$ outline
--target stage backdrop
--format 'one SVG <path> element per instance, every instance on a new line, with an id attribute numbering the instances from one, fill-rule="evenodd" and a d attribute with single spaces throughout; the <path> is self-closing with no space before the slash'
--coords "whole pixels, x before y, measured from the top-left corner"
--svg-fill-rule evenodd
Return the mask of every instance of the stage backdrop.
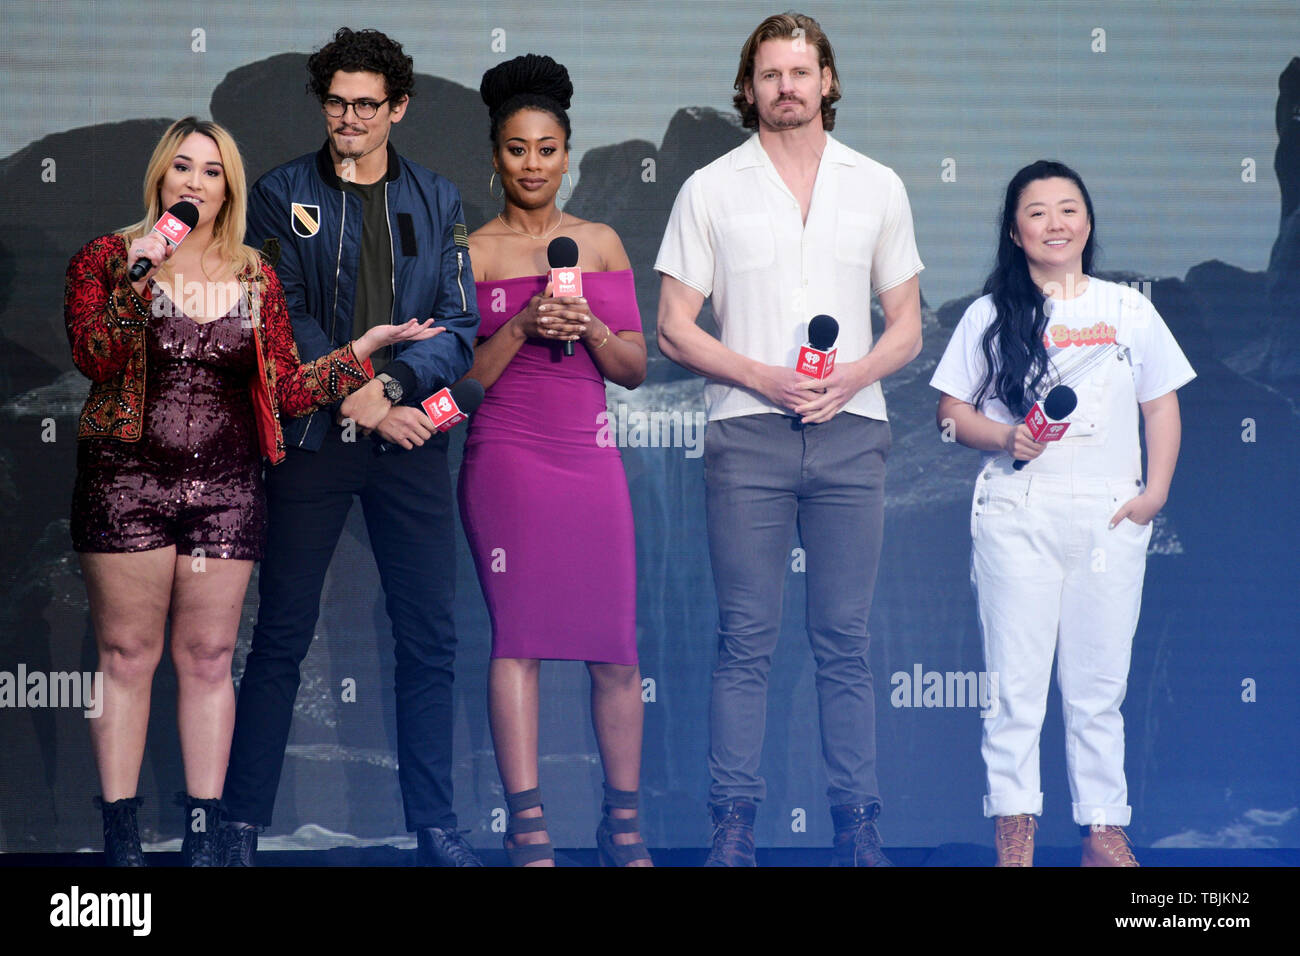
<path id="1" fill-rule="evenodd" d="M 1101 274 L 1133 283 L 1155 302 L 1199 374 L 1182 393 L 1184 444 L 1170 503 L 1156 522 L 1125 707 L 1133 836 L 1140 846 L 1300 847 L 1297 786 L 1297 409 L 1300 369 L 1300 30 L 1293 3 L 854 2 L 812 5 L 835 44 L 844 94 L 835 136 L 898 171 L 910 193 L 924 270 L 925 351 L 885 384 L 893 431 L 884 552 L 871 625 L 886 843 L 991 842 L 981 813 L 980 706 L 963 692 L 982 664 L 968 570 L 968 502 L 979 455 L 939 440 L 928 376 L 990 264 L 999 196 L 1014 169 L 1039 157 L 1059 158 L 1080 170 L 1095 197 Z M 394 137 L 398 149 L 459 185 L 471 229 L 491 217 L 487 117 L 475 91 L 484 68 L 522 52 L 546 52 L 568 65 L 575 81 L 572 213 L 612 224 L 631 255 L 652 359 L 645 386 L 607 394 L 635 506 L 639 576 L 638 620 L 646 705 L 642 829 L 652 846 L 705 845 L 707 708 L 717 617 L 703 527 L 702 383 L 657 353 L 655 252 L 676 192 L 689 173 L 744 140 L 729 103 L 740 43 L 771 7 L 750 2 L 312 3 L 136 3 L 10 2 L 5 6 L 0 177 L 0 589 L 0 678 L 94 671 L 95 654 L 84 588 L 67 533 L 77 417 L 88 383 L 71 365 L 60 309 L 65 262 L 87 239 L 139 218 L 143 166 L 162 128 L 185 113 L 220 121 L 237 135 L 252 177 L 320 145 L 324 124 L 305 90 L 305 57 L 341 25 L 379 27 L 406 44 L 419 72 L 416 98 Z M 360 512 L 353 510 L 327 583 L 316 642 L 306 662 L 274 824 L 263 847 L 310 847 L 402 841 L 392 697 L 392 642 Z M 0 708 L 0 851 L 97 848 L 96 776 L 85 719 L 77 706 Z M 792 540 L 781 645 L 773 665 L 758 840 L 765 846 L 816 846 L 830 843 L 798 542 Z M 464 542 L 438 572 L 458 574 L 455 807 L 475 846 L 498 846 L 505 814 L 484 707 L 490 627 Z M 555 843 L 592 846 L 601 782 L 582 664 L 550 663 L 543 668 L 541 780 Z M 155 849 L 178 846 L 182 820 L 170 797 L 184 786 L 175 729 L 174 678 L 165 662 L 157 677 L 142 788 L 145 836 Z M 1042 746 L 1046 843 L 1073 843 L 1057 692 L 1053 688 Z M 253 578 L 234 666 L 239 678 L 257 608 Z"/>

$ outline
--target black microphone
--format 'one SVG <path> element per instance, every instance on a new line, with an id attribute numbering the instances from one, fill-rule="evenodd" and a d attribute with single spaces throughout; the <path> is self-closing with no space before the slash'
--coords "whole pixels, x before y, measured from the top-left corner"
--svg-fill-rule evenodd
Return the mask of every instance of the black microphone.
<path id="1" fill-rule="evenodd" d="M 820 314 L 813 317 L 808 324 L 808 344 L 800 348 L 795 370 L 802 374 L 819 379 L 828 377 L 834 370 L 836 352 L 834 344 L 838 335 L 838 323 L 832 316 Z"/>
<path id="2" fill-rule="evenodd" d="M 177 247 L 181 242 L 197 224 L 199 216 L 198 209 L 193 203 L 181 200 L 164 212 L 151 231 L 158 234 L 173 248 Z M 130 281 L 136 282 L 143 278 L 155 264 L 147 257 L 141 256 L 132 266 L 129 272 Z"/>
<path id="3" fill-rule="evenodd" d="M 813 317 L 808 326 L 808 340 L 810 347 L 823 352 L 829 351 L 833 347 L 838 335 L 838 323 L 832 316 L 820 314 Z"/>
<path id="4" fill-rule="evenodd" d="M 1057 385 L 1051 389 L 1044 401 L 1034 403 L 1026 417 L 1025 424 L 1030 428 L 1033 439 L 1038 442 L 1056 441 L 1063 437 L 1070 424 L 1061 421 L 1073 412 L 1077 405 L 1078 399 L 1073 389 L 1064 385 Z M 1024 468 L 1028 461 L 1016 460 L 1013 465 L 1013 469 L 1018 471 Z"/>
<path id="5" fill-rule="evenodd" d="M 442 388 L 431 395 L 422 402 L 421 406 L 439 432 L 447 432 L 476 412 L 484 400 L 485 394 L 482 384 L 477 379 L 465 378 L 449 388 Z M 378 452 L 382 454 L 391 451 L 393 446 L 382 440 L 377 447 Z"/>
<path id="6" fill-rule="evenodd" d="M 550 279 L 553 297 L 571 296 L 582 297 L 582 284 L 581 271 L 577 266 L 579 259 L 579 250 L 576 242 L 571 238 L 561 235 L 550 242 L 547 249 L 547 257 L 550 268 Z M 564 341 L 564 356 L 574 356 L 574 345 L 572 341 Z"/>

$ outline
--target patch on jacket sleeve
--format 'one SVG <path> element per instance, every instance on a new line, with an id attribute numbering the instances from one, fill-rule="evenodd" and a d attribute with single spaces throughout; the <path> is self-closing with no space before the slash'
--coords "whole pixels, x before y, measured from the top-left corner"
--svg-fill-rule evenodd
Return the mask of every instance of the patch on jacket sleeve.
<path id="1" fill-rule="evenodd" d="M 320 223 L 320 214 L 319 205 L 312 205 L 293 202 L 291 206 L 291 213 L 292 227 L 295 234 L 304 238 L 309 238 L 313 236 L 319 231 Z"/>
<path id="2" fill-rule="evenodd" d="M 455 223 L 453 226 L 453 240 L 456 245 L 461 246 L 465 248 L 469 248 L 468 237 L 468 233 L 466 227 L 463 223 Z"/>

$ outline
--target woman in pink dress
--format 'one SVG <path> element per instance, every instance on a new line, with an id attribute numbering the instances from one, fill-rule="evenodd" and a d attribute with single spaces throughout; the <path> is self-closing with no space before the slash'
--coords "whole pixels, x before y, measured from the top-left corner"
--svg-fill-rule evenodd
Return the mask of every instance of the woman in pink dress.
<path id="1" fill-rule="evenodd" d="M 555 865 L 538 786 L 538 685 L 541 659 L 585 660 L 592 680 L 592 716 L 605 773 L 604 814 L 596 835 L 602 865 L 651 865 L 636 822 L 643 715 L 635 629 L 636 595 L 634 529 L 626 479 L 618 449 L 598 440 L 605 405 L 605 378 L 630 389 L 645 379 L 646 353 L 628 257 L 612 228 L 568 215 L 556 207 L 556 196 L 568 168 L 570 80 L 566 69 L 549 58 L 530 54 L 496 66 L 484 75 L 480 92 L 490 111 L 494 174 L 502 186 L 503 212 L 469 237 L 482 322 L 472 371 L 487 393 L 471 425 L 458 484 L 461 513 L 494 630 L 489 685 L 490 724 L 510 815 L 505 844 L 512 865 Z M 554 298 L 546 274 L 548 244 L 558 237 L 570 237 L 578 246 L 584 296 Z"/>

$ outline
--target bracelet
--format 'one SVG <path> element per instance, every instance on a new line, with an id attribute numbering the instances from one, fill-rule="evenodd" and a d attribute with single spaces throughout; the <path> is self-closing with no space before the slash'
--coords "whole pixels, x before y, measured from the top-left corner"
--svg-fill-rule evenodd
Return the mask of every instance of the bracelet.
<path id="1" fill-rule="evenodd" d="M 607 325 L 606 329 L 606 333 L 601 343 L 594 348 L 593 351 L 597 351 L 604 347 L 607 343 L 610 336 L 610 330 Z"/>

